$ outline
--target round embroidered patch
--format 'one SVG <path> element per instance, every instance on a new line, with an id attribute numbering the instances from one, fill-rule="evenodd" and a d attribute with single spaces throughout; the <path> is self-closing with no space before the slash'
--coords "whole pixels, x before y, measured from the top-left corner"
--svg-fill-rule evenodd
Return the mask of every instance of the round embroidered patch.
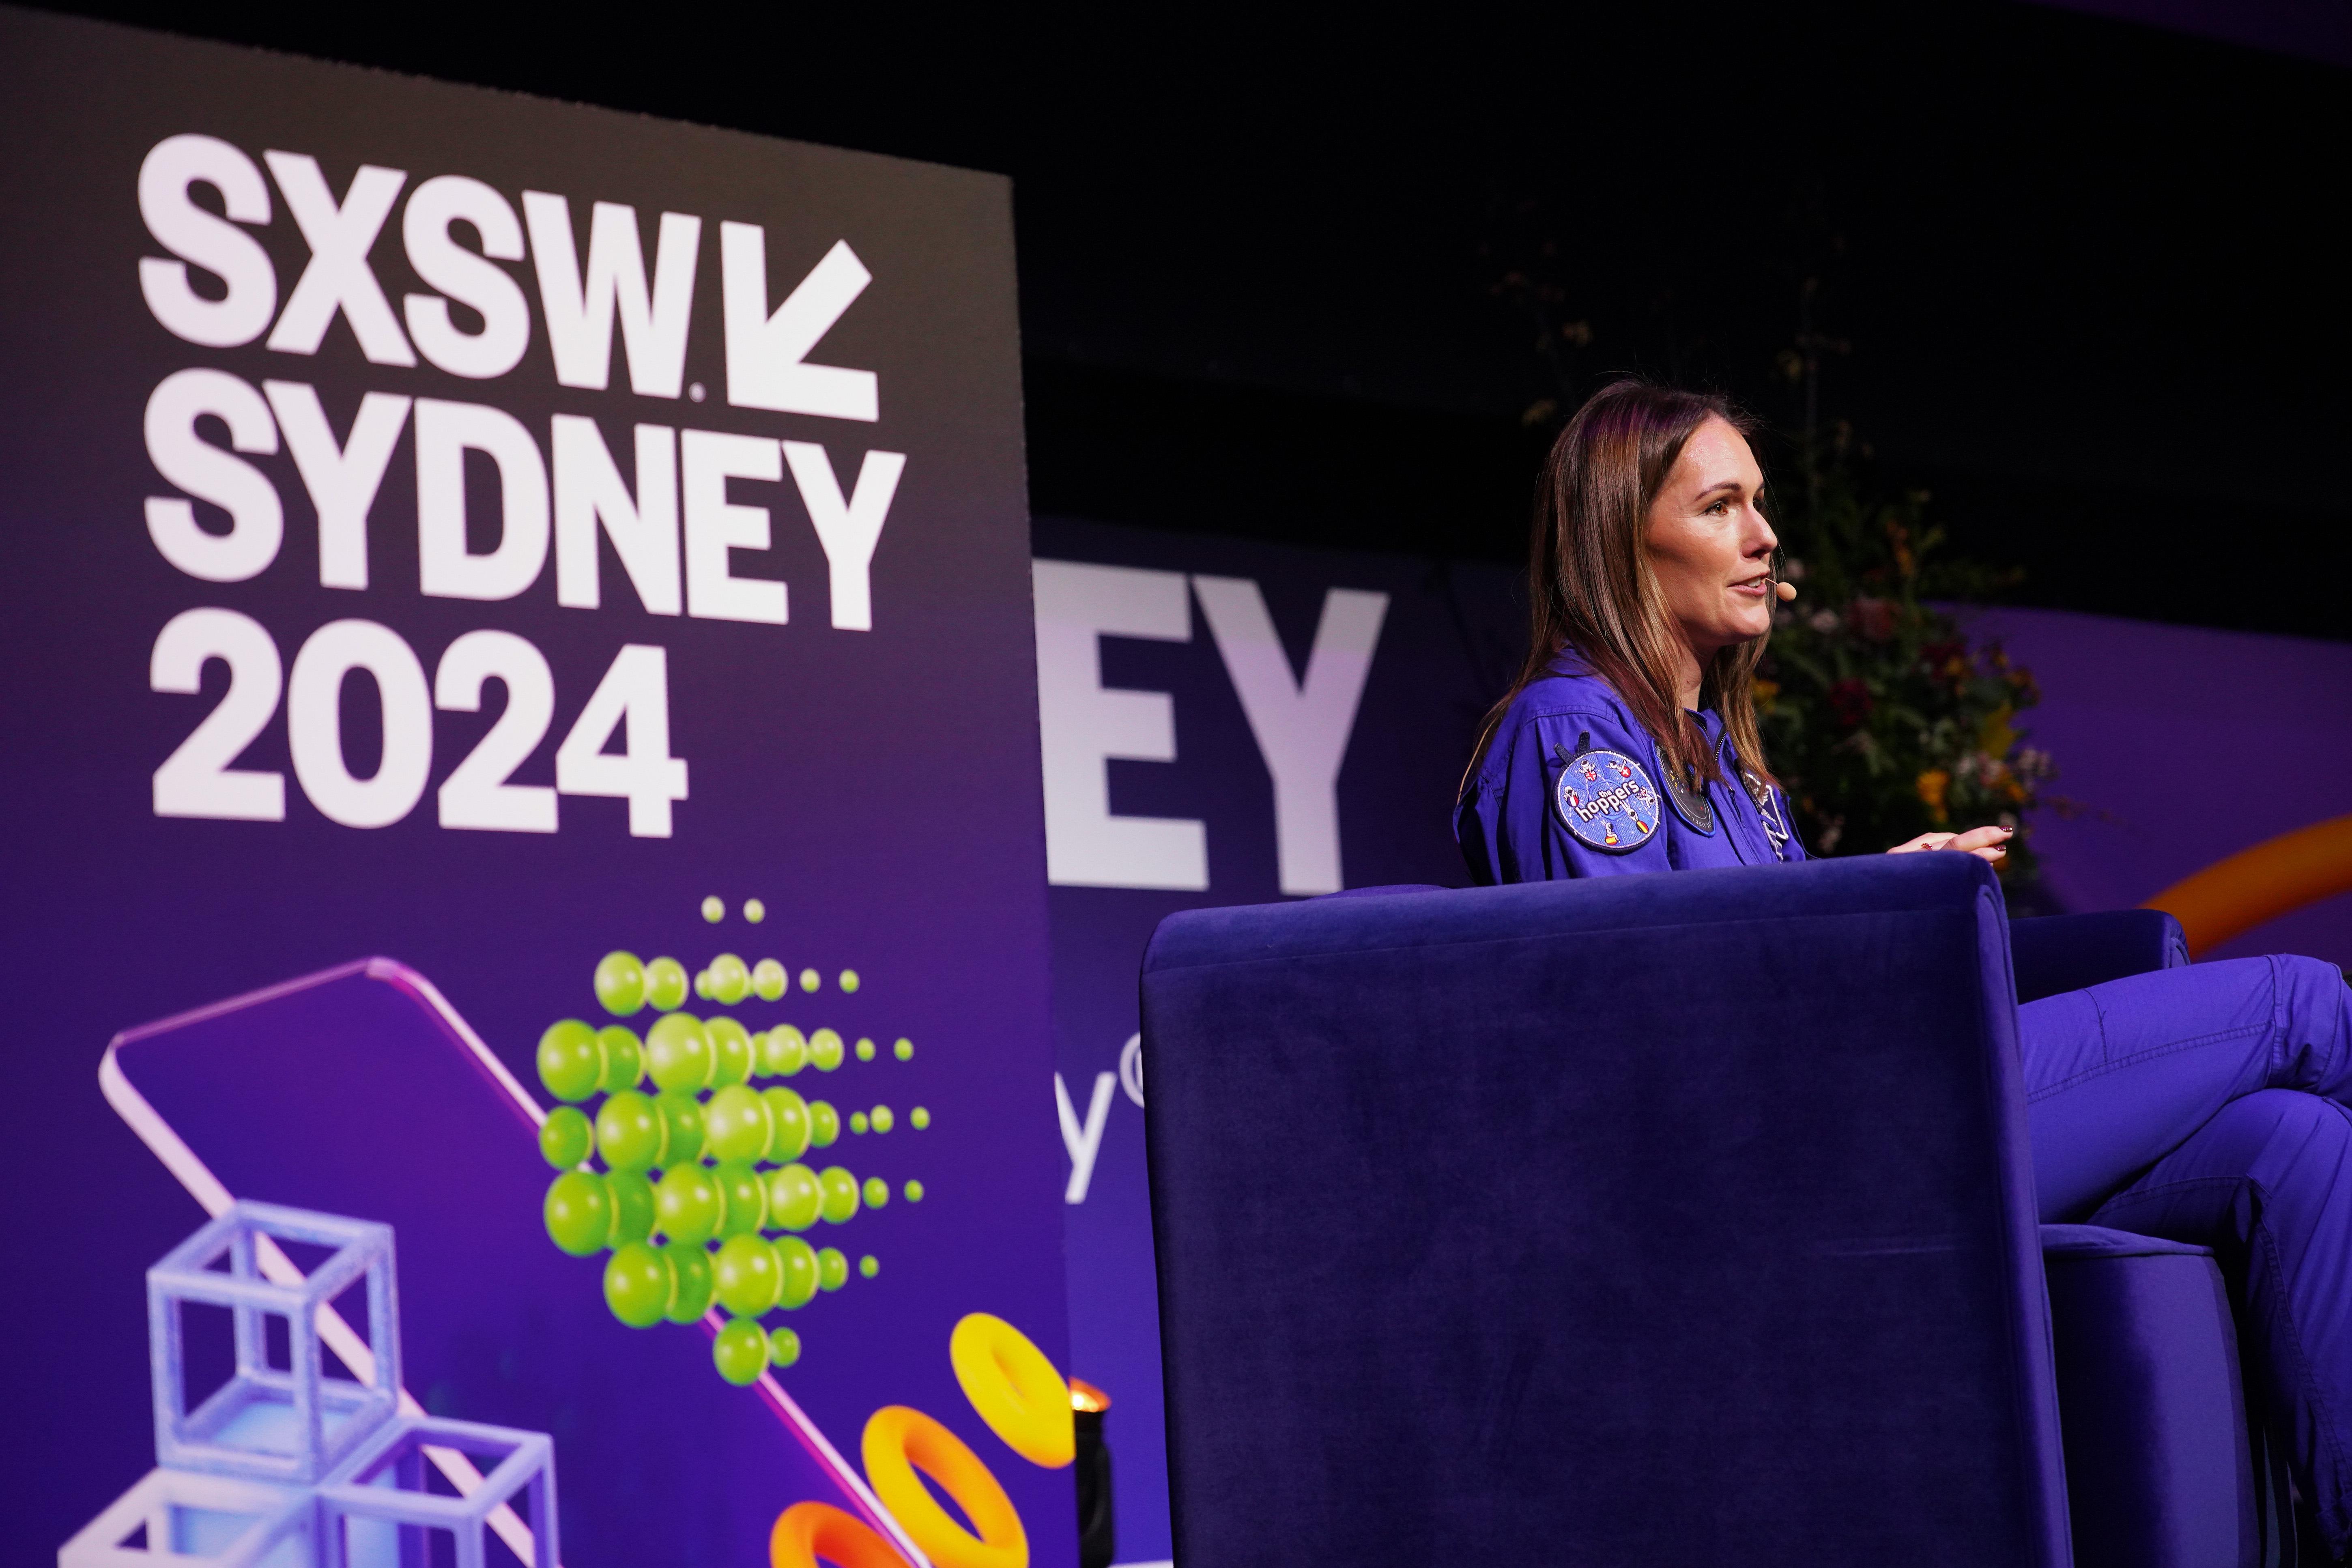
<path id="1" fill-rule="evenodd" d="M 1646 773 L 1633 759 L 1608 750 L 1587 750 L 1567 762 L 1554 788 L 1554 809 L 1564 826 L 1583 845 L 1608 853 L 1627 853 L 1648 842 L 1660 826 L 1660 800 Z"/>

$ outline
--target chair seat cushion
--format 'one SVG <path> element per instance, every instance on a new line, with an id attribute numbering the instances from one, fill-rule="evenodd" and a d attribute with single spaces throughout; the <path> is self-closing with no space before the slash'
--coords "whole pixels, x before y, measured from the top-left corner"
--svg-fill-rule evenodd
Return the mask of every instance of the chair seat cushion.
<path id="1" fill-rule="evenodd" d="M 2247 1568 L 2260 1562 L 2259 1500 L 2249 1448 L 2236 1338 L 2222 1275 L 2209 1248 L 2091 1226 L 2043 1226 L 2042 1231 L 2075 1561 L 2081 1568 Z"/>

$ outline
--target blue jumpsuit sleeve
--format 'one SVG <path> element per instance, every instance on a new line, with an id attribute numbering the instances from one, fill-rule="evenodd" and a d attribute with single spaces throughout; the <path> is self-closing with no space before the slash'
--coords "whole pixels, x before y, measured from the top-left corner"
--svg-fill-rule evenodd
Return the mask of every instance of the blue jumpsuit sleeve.
<path id="1" fill-rule="evenodd" d="M 1663 803 L 1649 770 L 1653 749 L 1646 734 L 1605 710 L 1571 710 L 1517 713 L 1497 736 L 1461 816 L 1461 837 L 1474 873 L 1506 882 L 1670 870 Z M 1586 752 L 1613 752 L 1620 761 L 1596 765 L 1597 782 L 1570 781 L 1579 795 L 1622 790 L 1626 809 L 1583 823 L 1581 834 L 1569 825 L 1572 813 L 1558 787 L 1571 761 Z"/>

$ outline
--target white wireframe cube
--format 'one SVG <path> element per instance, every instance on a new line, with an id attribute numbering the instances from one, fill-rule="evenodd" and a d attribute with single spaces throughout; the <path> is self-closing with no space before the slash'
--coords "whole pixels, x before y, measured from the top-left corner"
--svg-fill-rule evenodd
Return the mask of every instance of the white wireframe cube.
<path id="1" fill-rule="evenodd" d="M 167 1468 L 301 1485 L 319 1481 L 394 1415 L 400 1387 L 396 1286 L 391 1226 L 263 1204 L 237 1202 L 147 1272 L 152 1381 L 158 1463 Z M 234 1319 L 235 1374 L 192 1412 L 187 1406 L 183 1306 L 191 1303 L 226 1307 Z M 359 1381 L 324 1375 L 320 1335 L 321 1314 L 341 1326 L 329 1302 L 364 1278 L 370 1343 L 363 1353 L 353 1337 L 343 1358 Z M 282 1371 L 269 1365 L 266 1318 L 286 1320 L 290 1365 Z M 332 1255 L 303 1277 L 277 1243 L 331 1247 Z"/>
<path id="2" fill-rule="evenodd" d="M 317 1509 L 307 1490 L 224 1476 L 160 1469 L 149 1473 L 58 1551 L 58 1568 L 312 1568 Z M 126 1543 L 144 1527 L 144 1544 Z"/>
<path id="3" fill-rule="evenodd" d="M 401 1416 L 348 1460 L 316 1491 L 320 1568 L 362 1568 L 373 1562 L 406 1562 L 421 1542 L 401 1543 L 397 1533 L 403 1529 L 447 1531 L 454 1538 L 456 1568 L 487 1568 L 487 1538 L 494 1513 L 528 1489 L 530 1568 L 559 1568 L 553 1441 L 543 1434 L 434 1416 Z M 427 1448 L 456 1447 L 472 1458 L 496 1456 L 478 1485 L 464 1497 L 444 1497 L 426 1491 Z"/>

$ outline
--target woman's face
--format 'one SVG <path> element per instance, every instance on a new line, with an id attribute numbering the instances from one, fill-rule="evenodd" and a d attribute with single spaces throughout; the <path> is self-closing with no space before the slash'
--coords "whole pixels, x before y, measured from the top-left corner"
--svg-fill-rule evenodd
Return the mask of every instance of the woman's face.
<path id="1" fill-rule="evenodd" d="M 1763 477 L 1744 437 L 1722 419 L 1711 417 L 1689 437 L 1650 510 L 1645 539 L 1648 560 L 1663 592 L 1668 613 L 1702 666 L 1719 649 L 1761 636 L 1769 628 L 1775 600 L 1770 556 L 1779 541 L 1759 507 Z"/>

